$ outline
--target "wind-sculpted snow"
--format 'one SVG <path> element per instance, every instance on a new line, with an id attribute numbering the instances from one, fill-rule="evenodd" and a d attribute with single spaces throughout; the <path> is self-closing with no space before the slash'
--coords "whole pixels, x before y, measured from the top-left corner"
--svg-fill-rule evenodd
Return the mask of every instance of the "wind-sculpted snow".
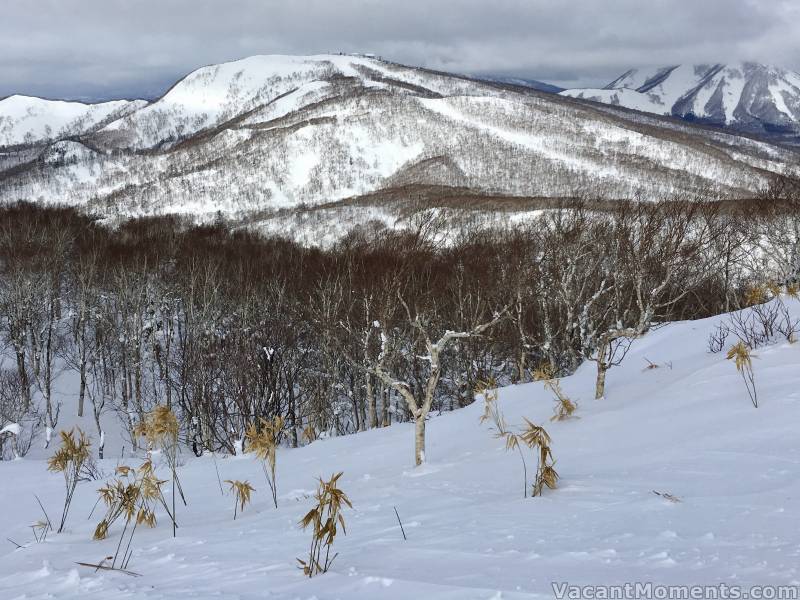
<path id="1" fill-rule="evenodd" d="M 147 598 L 151 600 L 185 598 L 346 598 L 356 600 L 553 598 L 553 581 L 581 585 L 619 585 L 638 582 L 660 585 L 754 585 L 797 586 L 798 574 L 800 468 L 797 429 L 800 407 L 797 379 L 798 345 L 783 340 L 758 348 L 754 362 L 761 406 L 753 408 L 733 362 L 708 351 L 707 338 L 727 315 L 707 319 L 669 324 L 635 341 L 623 363 L 610 372 L 605 399 L 593 400 L 595 369 L 591 362 L 560 382 L 562 390 L 579 405 L 573 419 L 551 422 L 554 398 L 542 382 L 500 389 L 498 404 L 510 429 L 518 430 L 527 418 L 548 430 L 559 476 L 558 487 L 537 498 L 523 498 L 523 470 L 518 454 L 508 452 L 487 423 L 481 424 L 482 402 L 428 420 L 427 464 L 413 468 L 413 424 L 398 424 L 350 436 L 321 439 L 298 449 L 278 449 L 279 508 L 274 508 L 260 462 L 251 456 L 195 456 L 183 446 L 177 471 L 189 505 L 178 504 L 176 538 L 162 506 L 157 509 L 158 527 L 136 529 L 129 569 L 141 577 L 80 566 L 76 562 L 95 563 L 115 553 L 123 523 L 116 522 L 103 542 L 90 539 L 104 510 L 101 505 L 87 521 L 103 480 L 79 482 L 65 532 L 35 544 L 29 525 L 43 518 L 34 493 L 52 517 L 63 501 L 64 485 L 62 475 L 47 471 L 46 454 L 37 448 L 24 460 L 0 462 L 0 597 L 39 600 Z M 339 553 L 329 573 L 309 579 L 297 568 L 296 557 L 306 558 L 310 536 L 297 525 L 312 505 L 317 479 L 343 470 L 339 484 L 354 504 L 344 511 L 347 535 L 337 535 L 334 550 Z M 110 478 L 118 465 L 138 467 L 142 457 L 119 456 L 128 442 L 110 428 L 101 469 Z M 221 494 L 217 478 L 250 482 L 255 489 L 251 504 L 233 521 L 233 496 Z M 163 458 L 155 454 L 159 477 L 171 477 Z M 800 317 L 800 304 L 783 296 L 795 319 Z M 58 392 L 75 394 L 61 377 Z M 85 417 L 84 429 L 95 430 L 90 416 Z M 168 506 L 172 489 L 163 486 Z"/>
<path id="2" fill-rule="evenodd" d="M 25 146 L 0 156 L 0 200 L 28 199 L 84 206 L 108 218 L 182 212 L 204 220 L 220 212 L 246 222 L 249 216 L 285 209 L 320 206 L 369 195 L 380 204 L 380 195 L 407 186 L 465 189 L 481 195 L 526 198 L 629 198 L 638 194 L 652 197 L 707 194 L 728 197 L 750 197 L 766 186 L 771 174 L 795 170 L 798 156 L 785 148 L 628 111 L 587 104 L 533 90 L 409 67 L 361 56 L 326 55 L 309 57 L 260 56 L 199 69 L 175 84 L 162 98 L 101 127 L 49 146 Z M 627 90 L 606 90 L 610 94 L 640 94 Z M 392 208 L 383 207 L 378 210 L 387 219 Z M 426 201 L 425 194 L 408 200 Z"/>

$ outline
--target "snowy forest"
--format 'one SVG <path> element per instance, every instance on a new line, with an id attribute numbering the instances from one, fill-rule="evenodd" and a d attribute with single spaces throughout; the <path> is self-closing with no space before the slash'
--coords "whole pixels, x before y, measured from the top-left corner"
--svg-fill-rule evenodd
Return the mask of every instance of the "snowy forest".
<path id="1" fill-rule="evenodd" d="M 800 600 L 800 0 L 768 3 L 750 0 L 566 2 L 170 0 L 5 1 L 0 22 L 0 600 Z"/>
<path id="2" fill-rule="evenodd" d="M 241 453 L 247 428 L 280 417 L 279 443 L 291 447 L 400 422 L 415 422 L 415 462 L 424 462 L 426 418 L 473 403 L 476 389 L 532 381 L 543 367 L 555 377 L 570 375 L 585 360 L 595 364 L 597 399 L 636 339 L 665 322 L 701 318 L 761 303 L 782 289 L 796 295 L 800 266 L 800 182 L 779 177 L 759 199 L 744 202 L 686 201 L 619 202 L 599 210 L 591 202 L 543 212 L 524 227 L 454 231 L 436 211 L 419 212 L 410 230 L 356 229 L 328 249 L 310 248 L 218 221 L 199 226 L 178 217 L 143 217 L 112 227 L 73 208 L 18 203 L 0 207 L 0 423 L 18 424 L 18 435 L 0 435 L 0 458 L 23 457 L 33 444 L 49 445 L 65 414 L 94 415 L 96 450 L 103 458 L 102 414 L 115 413 L 130 449 L 137 449 L 136 429 L 155 406 L 168 406 L 178 417 L 181 444 L 199 456 L 205 451 Z M 768 327 L 792 339 L 798 325 L 777 309 L 758 323 L 738 323 L 743 328 Z M 79 379 L 79 394 L 65 402 L 53 395 L 54 382 L 67 372 Z"/>

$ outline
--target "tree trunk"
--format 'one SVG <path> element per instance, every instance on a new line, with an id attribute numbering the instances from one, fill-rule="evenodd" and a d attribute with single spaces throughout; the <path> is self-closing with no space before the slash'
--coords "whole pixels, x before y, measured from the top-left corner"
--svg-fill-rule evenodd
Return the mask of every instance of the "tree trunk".
<path id="1" fill-rule="evenodd" d="M 350 380 L 350 395 L 352 406 L 355 431 L 358 432 L 364 430 L 364 421 L 362 418 L 362 412 L 360 409 L 359 395 L 357 387 L 357 382 L 354 376 L 351 373 Z"/>
<path id="2" fill-rule="evenodd" d="M 288 411 L 290 431 L 290 442 L 292 448 L 297 448 L 298 446 L 297 420 L 295 407 L 296 401 L 293 387 L 289 385 L 289 392 Z"/>
<path id="3" fill-rule="evenodd" d="M 390 415 L 391 389 L 383 386 L 381 386 L 382 408 L 382 420 L 381 418 L 382 427 L 387 427 L 391 424 Z"/>
<path id="4" fill-rule="evenodd" d="M 425 461 L 425 428 L 426 424 L 425 419 L 425 415 L 421 414 L 415 418 L 415 462 L 416 466 L 422 465 Z"/>
<path id="5" fill-rule="evenodd" d="M 525 350 L 521 349 L 519 354 L 517 364 L 517 380 L 513 383 L 524 383 L 525 381 L 526 367 Z"/>
<path id="6" fill-rule="evenodd" d="M 608 369 L 607 365 L 602 361 L 598 361 L 597 366 L 597 375 L 596 382 L 595 399 L 601 399 L 604 397 L 605 389 L 606 374 Z"/>
<path id="7" fill-rule="evenodd" d="M 52 325 L 51 323 L 45 347 L 45 363 L 42 378 L 41 392 L 44 397 L 46 406 L 47 427 L 54 431 L 57 424 L 59 411 L 57 407 L 54 412 L 52 399 Z M 49 448 L 50 439 L 48 438 L 46 442 L 45 448 Z"/>
<path id="8" fill-rule="evenodd" d="M 80 367 L 80 385 L 79 389 L 78 410 L 77 417 L 83 417 L 84 413 L 84 407 L 86 388 L 86 367 L 85 362 L 82 361 Z"/>
<path id="9" fill-rule="evenodd" d="M 372 376 L 368 373 L 366 376 L 366 390 L 368 414 L 368 428 L 377 428 L 377 411 L 375 391 L 372 384 Z"/>
<path id="10" fill-rule="evenodd" d="M 27 368 L 25 362 L 25 356 L 24 351 L 16 351 L 16 355 L 18 371 L 20 382 L 20 389 L 24 411 L 27 412 L 30 408 L 31 402 L 30 383 Z"/>
<path id="11" fill-rule="evenodd" d="M 46 422 L 47 430 L 51 432 L 55 431 L 56 424 L 53 412 L 52 402 L 49 391 L 45 394 L 46 412 Z M 44 448 L 49 448 L 49 446 L 51 439 L 50 435 L 47 435 Z"/>
<path id="12" fill-rule="evenodd" d="M 730 240 L 726 246 L 725 257 L 724 282 L 725 313 L 730 312 L 730 269 L 731 257 Z"/>

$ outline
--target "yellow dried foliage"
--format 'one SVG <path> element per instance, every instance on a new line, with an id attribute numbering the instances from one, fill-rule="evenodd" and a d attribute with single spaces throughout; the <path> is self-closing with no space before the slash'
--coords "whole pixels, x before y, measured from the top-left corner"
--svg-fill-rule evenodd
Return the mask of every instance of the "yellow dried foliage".
<path id="1" fill-rule="evenodd" d="M 134 434 L 146 438 L 149 450 L 160 449 L 166 458 L 172 474 L 173 481 L 184 504 L 187 504 L 177 472 L 177 465 L 179 422 L 174 412 L 166 406 L 158 405 L 146 415 L 134 430 Z"/>
<path id="2" fill-rule="evenodd" d="M 727 360 L 735 360 L 735 364 L 738 371 L 742 372 L 743 370 L 752 368 L 752 356 L 750 350 L 743 341 L 740 341 L 730 348 L 727 354 Z"/>
<path id="3" fill-rule="evenodd" d="M 744 299 L 745 306 L 751 306 L 764 303 L 768 301 L 768 289 L 766 285 L 753 285 L 745 292 Z"/>
<path id="4" fill-rule="evenodd" d="M 56 472 L 65 472 L 72 471 L 79 472 L 84 463 L 88 460 L 91 444 L 82 430 L 77 429 L 77 435 L 74 429 L 68 432 L 64 431 L 60 431 L 61 444 L 60 448 L 48 459 L 48 470 Z"/>
<path id="5" fill-rule="evenodd" d="M 533 371 L 533 375 L 534 381 L 544 381 L 544 387 L 554 394 L 556 403 L 554 407 L 554 414 L 550 420 L 553 421 L 559 421 L 571 418 L 577 408 L 577 404 L 570 399 L 562 389 L 559 380 L 555 377 L 556 369 L 549 363 L 543 363 Z"/>
<path id="6" fill-rule="evenodd" d="M 276 459 L 276 453 L 279 435 L 283 428 L 284 424 L 284 420 L 279 416 L 275 416 L 272 420 L 260 419 L 260 428 L 253 423 L 246 429 L 246 436 L 248 440 L 248 447 L 260 460 L 268 462 L 274 470 Z"/>
<path id="7" fill-rule="evenodd" d="M 89 459 L 91 443 L 82 430 L 60 431 L 61 444 L 59 448 L 48 460 L 48 470 L 63 473 L 66 491 L 61 520 L 58 533 L 63 531 L 76 487 L 80 477 L 81 470 Z"/>
<path id="8" fill-rule="evenodd" d="M 159 447 L 163 448 L 171 446 L 177 442 L 179 427 L 178 421 L 176 415 L 167 406 L 159 405 L 154 408 L 135 428 L 134 433 L 138 436 L 144 437 L 152 447 Z"/>
<path id="9" fill-rule="evenodd" d="M 99 540 L 106 538 L 110 527 L 118 518 L 123 517 L 129 522 L 135 519 L 136 524 L 144 524 L 151 528 L 156 526 L 155 505 L 159 502 L 166 508 L 161 487 L 166 481 L 158 479 L 155 475 L 152 462 L 148 459 L 137 469 L 126 466 L 117 467 L 118 478 L 108 483 L 97 491 L 100 497 L 107 508 L 106 514 L 96 527 L 93 538 Z"/>
<path id="10" fill-rule="evenodd" d="M 230 485 L 230 490 L 235 494 L 235 500 L 234 521 L 236 518 L 238 512 L 242 512 L 247 504 L 251 502 L 251 495 L 255 490 L 248 481 L 232 480 L 226 480 L 224 481 Z"/>
<path id="11" fill-rule="evenodd" d="M 307 445 L 317 440 L 318 435 L 316 429 L 312 424 L 308 424 L 302 431 L 302 437 L 305 441 Z"/>
<path id="12" fill-rule="evenodd" d="M 270 488 L 274 505 L 277 509 L 277 493 L 276 470 L 277 450 L 279 437 L 284 425 L 284 419 L 277 414 L 272 420 L 260 418 L 260 429 L 254 422 L 248 427 L 245 434 L 248 441 L 248 447 L 264 465 L 269 465 L 269 470 L 264 466 L 265 475 Z"/>
<path id="13" fill-rule="evenodd" d="M 536 475 L 531 493 L 534 497 L 541 496 L 544 487 L 555 490 L 559 476 L 554 467 L 555 462 L 551 450 L 551 438 L 544 428 L 525 419 L 526 427 L 520 436 L 521 439 L 528 447 L 537 452 L 538 463 Z"/>
<path id="14" fill-rule="evenodd" d="M 498 394 L 495 381 L 491 379 L 484 382 L 479 382 L 476 386 L 475 393 L 483 395 L 484 401 L 484 411 L 478 422 L 482 424 L 487 421 L 491 421 L 494 427 L 497 437 L 502 437 L 506 434 L 507 428 L 505 421 L 497 404 Z"/>
<path id="15" fill-rule="evenodd" d="M 343 473 L 339 472 L 326 481 L 319 479 L 319 485 L 315 496 L 316 504 L 301 520 L 299 524 L 304 530 L 311 527 L 312 531 L 312 539 L 308 560 L 297 559 L 305 575 L 311 577 L 316 574 L 327 572 L 337 554 L 331 556 L 330 551 L 341 526 L 342 533 L 346 535 L 345 521 L 341 512 L 344 506 L 352 508 L 352 504 L 346 494 L 338 486 L 338 481 Z"/>
<path id="16" fill-rule="evenodd" d="M 533 370 L 533 377 L 534 381 L 545 381 L 549 380 L 554 379 L 555 375 L 555 370 L 550 363 L 543 363 Z"/>
<path id="17" fill-rule="evenodd" d="M 479 384 L 475 391 L 484 395 L 484 412 L 480 419 L 481 423 L 491 420 L 496 437 L 504 439 L 506 451 L 518 450 L 523 464 L 525 484 L 523 496 L 527 497 L 527 466 L 521 446 L 526 446 L 534 452 L 538 460 L 538 465 L 532 495 L 540 496 L 545 486 L 554 490 L 559 476 L 553 467 L 554 462 L 550 448 L 551 438 L 545 429 L 525 418 L 525 427 L 521 433 L 515 433 L 508 428 L 502 414 L 497 405 L 498 392 L 489 382 Z M 568 418 L 574 412 L 575 406 L 561 391 L 557 380 L 552 379 L 553 373 L 549 365 L 544 365 L 534 370 L 534 378 L 548 383 L 555 382 L 552 388 L 560 399 L 559 405 L 563 407 L 554 418 Z"/>
<path id="18" fill-rule="evenodd" d="M 525 428 L 520 436 L 521 440 L 530 448 L 545 447 L 549 447 L 551 440 L 550 436 L 543 427 L 535 424 L 526 418 L 524 418 L 526 424 Z"/>
<path id="19" fill-rule="evenodd" d="M 752 361 L 753 355 L 750 348 L 741 340 L 729 349 L 727 356 L 727 360 L 734 360 L 737 371 L 740 373 L 752 403 L 758 409 L 758 397 Z"/>

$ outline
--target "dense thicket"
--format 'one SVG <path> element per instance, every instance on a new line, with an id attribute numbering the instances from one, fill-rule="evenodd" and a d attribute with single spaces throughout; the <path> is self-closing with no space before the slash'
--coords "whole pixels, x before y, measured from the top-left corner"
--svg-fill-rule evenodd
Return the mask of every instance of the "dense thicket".
<path id="1" fill-rule="evenodd" d="M 529 380 L 533 369 L 546 362 L 565 375 L 586 359 L 597 362 L 599 397 L 607 369 L 620 361 L 631 341 L 658 322 L 707 316 L 740 307 L 753 282 L 789 282 L 800 275 L 800 215 L 797 182 L 780 181 L 761 199 L 743 205 L 673 201 L 620 203 L 613 210 L 595 211 L 580 207 L 548 211 L 526 228 L 452 232 L 433 217 L 419 216 L 414 231 L 356 231 L 326 251 L 217 224 L 197 227 L 174 217 L 137 219 L 112 230 L 73 209 L 20 204 L 0 208 L 0 336 L 3 360 L 0 371 L 0 422 L 23 423 L 25 432 L 17 441 L 23 451 L 41 424 L 47 441 L 63 411 L 92 412 L 100 433 L 102 412 L 115 410 L 128 433 L 157 403 L 172 407 L 180 416 L 183 441 L 196 449 L 234 449 L 249 424 L 278 415 L 284 418 L 283 440 L 294 446 L 323 434 L 342 434 L 427 416 L 413 406 L 445 411 L 471 403 L 478 381 L 516 382 Z M 62 402 L 53 392 L 55 378 L 68 369 L 80 380 L 79 396 Z"/>

